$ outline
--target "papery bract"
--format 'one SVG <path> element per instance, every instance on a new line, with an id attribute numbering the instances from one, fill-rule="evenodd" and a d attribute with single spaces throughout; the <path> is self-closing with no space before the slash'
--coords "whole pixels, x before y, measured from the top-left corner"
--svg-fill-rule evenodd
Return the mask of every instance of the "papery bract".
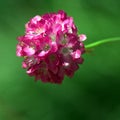
<path id="1" fill-rule="evenodd" d="M 71 77 L 75 74 L 74 73 L 79 67 L 78 65 L 83 63 L 82 54 L 83 54 L 85 50 L 84 45 L 82 42 L 87 38 L 84 34 L 78 35 L 77 30 L 77 28 L 74 23 L 72 17 L 68 16 L 67 15 L 64 11 L 61 10 L 57 12 L 59 13 L 51 13 L 40 16 L 38 15 L 31 19 L 25 26 L 26 30 L 25 31 L 25 35 L 23 36 L 18 37 L 18 41 L 16 53 L 18 57 L 24 57 L 24 60 L 21 66 L 27 70 L 27 74 L 31 76 L 35 76 L 36 81 L 37 80 L 42 80 L 43 82 L 60 83 L 61 83 L 64 78 L 65 75 Z"/>

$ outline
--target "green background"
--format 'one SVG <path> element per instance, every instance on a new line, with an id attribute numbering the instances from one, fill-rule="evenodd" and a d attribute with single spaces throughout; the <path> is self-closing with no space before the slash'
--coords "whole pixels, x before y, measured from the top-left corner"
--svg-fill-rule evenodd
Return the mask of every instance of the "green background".
<path id="1" fill-rule="evenodd" d="M 101 39 L 112 37 L 116 37 L 120 36 L 120 0 L 99 0 L 101 1 L 93 0 L 1 0 L 0 3 L 0 120 L 120 120 L 120 42 L 106 44 L 95 48 L 93 52 L 88 54 L 84 55 L 85 62 L 76 73 L 72 79 L 66 77 L 61 85 L 38 82 L 34 82 L 34 78 L 28 76 L 25 72 L 21 67 L 22 58 L 16 57 L 16 46 L 17 42 L 16 37 L 24 34 L 24 26 L 27 21 L 34 16 L 39 14 L 40 15 L 50 12 L 56 12 L 60 9 L 65 10 L 68 14 L 73 17 L 78 28 L 80 33 L 85 33 L 88 38 L 85 42 L 86 45 Z"/>

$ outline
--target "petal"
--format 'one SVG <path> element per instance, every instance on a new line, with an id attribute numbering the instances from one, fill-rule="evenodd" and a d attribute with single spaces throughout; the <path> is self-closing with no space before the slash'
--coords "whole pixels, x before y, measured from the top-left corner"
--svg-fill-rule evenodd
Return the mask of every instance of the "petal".
<path id="1" fill-rule="evenodd" d="M 24 62 L 23 61 L 22 66 L 23 68 L 27 68 L 27 64 Z"/>
<path id="2" fill-rule="evenodd" d="M 45 56 L 46 52 L 45 51 L 41 51 L 38 55 L 40 57 Z"/>
<path id="3" fill-rule="evenodd" d="M 80 58 L 81 54 L 81 51 L 80 50 L 76 50 L 76 51 L 71 53 L 72 57 L 75 59 L 76 59 Z"/>
<path id="4" fill-rule="evenodd" d="M 31 47 L 27 47 L 29 46 L 26 47 L 22 50 L 27 54 L 25 55 L 30 56 L 34 54 L 35 53 L 35 49 Z"/>
<path id="5" fill-rule="evenodd" d="M 18 56 L 22 56 L 22 47 L 19 45 L 17 45 L 16 55 Z"/>
<path id="6" fill-rule="evenodd" d="M 80 42 L 81 41 L 85 41 L 87 38 L 85 34 L 80 34 L 79 37 Z"/>
<path id="7" fill-rule="evenodd" d="M 57 43 L 56 42 L 52 42 L 51 45 L 51 52 L 56 52 L 58 49 Z"/>

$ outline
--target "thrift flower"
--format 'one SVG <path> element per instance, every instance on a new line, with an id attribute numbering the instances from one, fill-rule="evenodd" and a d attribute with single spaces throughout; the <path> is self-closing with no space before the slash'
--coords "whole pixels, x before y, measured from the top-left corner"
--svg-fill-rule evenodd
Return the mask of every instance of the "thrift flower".
<path id="1" fill-rule="evenodd" d="M 83 60 L 82 55 L 83 54 L 85 50 L 83 42 L 86 38 L 86 36 L 82 34 L 80 35 L 77 34 L 77 28 L 74 23 L 72 17 L 68 16 L 67 15 L 64 11 L 61 10 L 57 12 L 59 13 L 51 13 L 40 16 L 38 15 L 31 19 L 25 26 L 25 35 L 18 37 L 18 41 L 17 48 L 16 52 L 17 56 L 25 58 L 22 64 L 22 67 L 26 69 L 27 74 L 31 76 L 35 76 L 36 81 L 37 80 L 42 80 L 43 82 L 60 83 L 61 83 L 64 78 L 65 75 L 69 77 L 72 77 L 77 69 L 79 68 L 78 64 L 82 64 Z"/>

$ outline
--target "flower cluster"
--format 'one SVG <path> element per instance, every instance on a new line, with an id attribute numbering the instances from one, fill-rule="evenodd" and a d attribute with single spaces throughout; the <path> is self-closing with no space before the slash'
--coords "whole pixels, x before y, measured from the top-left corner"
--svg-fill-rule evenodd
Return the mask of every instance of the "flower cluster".
<path id="1" fill-rule="evenodd" d="M 43 82 L 60 83 L 61 83 L 64 78 L 65 75 L 72 77 L 75 71 L 79 68 L 78 64 L 80 64 L 83 62 L 83 58 L 81 56 L 84 52 L 85 51 L 83 42 L 86 38 L 87 37 L 83 34 L 79 35 L 77 33 L 77 29 L 73 21 L 73 18 L 68 16 L 67 15 L 64 11 L 61 10 L 57 12 L 59 13 L 51 13 L 40 16 L 38 15 L 31 19 L 25 26 L 26 30 L 25 31 L 25 35 L 18 37 L 18 41 L 17 48 L 16 52 L 17 56 L 24 57 L 24 60 L 21 66 L 27 70 L 27 74 L 31 76 L 35 76 L 36 81 L 37 80 L 42 80 Z"/>

